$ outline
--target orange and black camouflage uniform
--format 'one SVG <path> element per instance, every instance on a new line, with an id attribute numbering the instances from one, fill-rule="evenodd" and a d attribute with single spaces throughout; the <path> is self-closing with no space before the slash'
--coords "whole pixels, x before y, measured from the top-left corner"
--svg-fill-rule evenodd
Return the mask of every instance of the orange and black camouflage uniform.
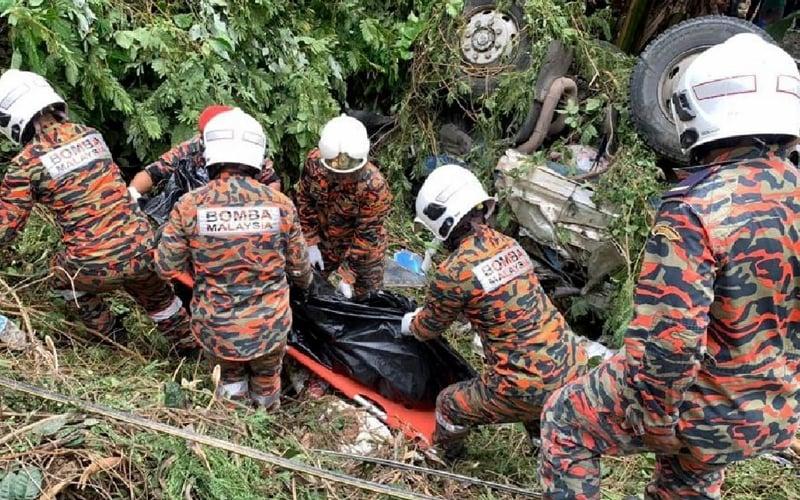
<path id="1" fill-rule="evenodd" d="M 318 245 L 324 261 L 326 274 L 332 273 L 343 263 L 355 277 L 354 291 L 355 297 L 363 297 L 371 291 L 380 289 L 383 283 L 384 259 L 388 238 L 384 222 L 391 208 L 392 197 L 384 178 L 376 166 L 369 162 L 359 171 L 349 174 L 332 173 L 321 164 L 319 150 L 315 149 L 310 152 L 306 160 L 303 174 L 297 189 L 297 209 L 308 246 Z"/>
<path id="2" fill-rule="evenodd" d="M 259 405 L 269 408 L 279 403 L 281 365 L 292 320 L 289 304 L 289 282 L 302 288 L 310 286 L 311 274 L 306 247 L 294 205 L 286 196 L 252 178 L 223 171 L 220 176 L 204 186 L 184 195 L 174 207 L 160 240 L 156 257 L 157 270 L 167 279 L 186 271 L 194 280 L 191 328 L 195 337 L 222 368 L 221 379 L 228 396 L 234 399 L 248 395 Z"/>
<path id="3" fill-rule="evenodd" d="M 182 162 L 189 162 L 194 169 L 205 169 L 204 146 L 201 135 L 197 134 L 191 138 L 177 145 L 165 153 L 157 160 L 144 168 L 150 177 L 154 185 L 166 181 Z M 275 171 L 271 160 L 265 158 L 262 168 L 255 179 L 278 190 L 281 190 L 281 182 Z"/>
<path id="4" fill-rule="evenodd" d="M 0 188 L 0 244 L 9 244 L 24 226 L 35 203 L 43 204 L 53 213 L 62 233 L 62 242 L 65 249 L 54 257 L 51 286 L 82 319 L 88 327 L 104 335 L 111 335 L 115 321 L 110 309 L 97 294 L 123 288 L 142 306 L 173 345 L 179 347 L 188 340 L 188 317 L 169 285 L 159 278 L 153 268 L 154 236 L 146 217 L 132 200 L 118 169 L 101 135 L 91 127 L 44 118 L 41 133 L 36 135 L 12 161 Z"/>
<path id="5" fill-rule="evenodd" d="M 635 293 L 635 313 L 626 335 L 624 350 L 587 375 L 554 394 L 546 404 L 542 430 L 543 448 L 542 476 L 547 498 L 600 498 L 600 456 L 654 451 L 657 459 L 655 475 L 645 494 L 653 498 L 719 498 L 725 465 L 788 446 L 797 430 L 800 342 L 800 171 L 785 159 L 785 149 L 737 148 L 716 151 L 708 157 L 713 166 L 694 174 L 665 195 L 650 236 Z"/>
<path id="6" fill-rule="evenodd" d="M 536 429 L 540 413 L 548 394 L 585 372 L 586 356 L 583 347 L 568 327 L 563 317 L 549 300 L 539 283 L 528 255 L 516 241 L 482 224 L 464 238 L 453 253 L 439 267 L 431 284 L 423 307 L 410 324 L 411 333 L 422 341 L 440 336 L 462 313 L 480 337 L 484 347 L 486 367 L 482 377 L 449 386 L 440 393 L 436 405 L 437 423 L 452 433 L 464 432 L 469 426 L 523 421 L 528 429 Z"/>

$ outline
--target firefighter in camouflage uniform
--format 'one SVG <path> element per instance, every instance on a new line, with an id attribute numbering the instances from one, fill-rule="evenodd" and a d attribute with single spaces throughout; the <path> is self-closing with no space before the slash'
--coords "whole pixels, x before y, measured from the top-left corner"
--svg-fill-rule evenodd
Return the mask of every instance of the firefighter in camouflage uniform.
<path id="1" fill-rule="evenodd" d="M 647 498 L 719 498 L 726 465 L 788 446 L 797 430 L 800 346 L 800 171 L 786 159 L 800 130 L 800 75 L 793 59 L 780 49 L 750 34 L 738 35 L 698 56 L 681 79 L 671 102 L 681 141 L 697 167 L 676 187 L 665 194 L 648 242 L 635 294 L 635 312 L 625 337 L 624 350 L 584 377 L 558 391 L 547 401 L 542 426 L 542 476 L 546 498 L 600 498 L 600 457 L 652 451 L 656 454 L 655 476 L 646 490 Z"/>
<path id="2" fill-rule="evenodd" d="M 586 356 L 582 345 L 568 327 L 563 317 L 548 299 L 539 283 L 528 255 L 515 240 L 492 229 L 485 222 L 496 204 L 472 173 L 457 165 L 445 165 L 433 171 L 420 190 L 416 202 L 417 222 L 426 226 L 453 253 L 437 270 L 422 308 L 403 317 L 402 332 L 426 341 L 439 336 L 462 314 L 479 334 L 485 351 L 487 368 L 480 378 L 451 385 L 437 397 L 435 442 L 448 458 L 454 458 L 462 451 L 464 440 L 471 426 L 512 422 L 523 422 L 532 439 L 539 439 L 539 417 L 546 398 L 551 392 L 585 372 Z"/>
<path id="3" fill-rule="evenodd" d="M 162 155 L 159 159 L 147 166 L 132 179 L 129 188 L 132 196 L 137 199 L 143 194 L 147 193 L 156 185 L 166 181 L 173 172 L 183 163 L 187 163 L 196 169 L 205 169 L 204 149 L 202 135 L 205 126 L 211 118 L 220 112 L 233 109 L 229 106 L 219 105 L 212 105 L 205 108 L 201 113 L 198 120 L 199 133 L 191 138 L 179 144 Z M 280 180 L 275 171 L 271 160 L 265 158 L 261 169 L 255 178 L 262 183 L 270 186 L 277 190 L 281 189 Z"/>
<path id="4" fill-rule="evenodd" d="M 274 409 L 279 406 L 281 366 L 292 321 L 289 299 L 289 282 L 305 290 L 311 285 L 311 272 L 306 247 L 294 205 L 284 194 L 254 179 L 262 166 L 267 138 L 257 121 L 237 108 L 222 112 L 210 119 L 204 131 L 205 157 L 211 180 L 207 185 L 185 194 L 174 207 L 160 240 L 156 257 L 157 270 L 167 279 L 184 272 L 194 277 L 191 332 L 221 368 L 220 396 L 234 400 L 250 399 L 261 408 Z"/>
<path id="5" fill-rule="evenodd" d="M 309 247 L 309 257 L 313 266 L 328 275 L 341 266 L 347 269 L 339 271 L 344 277 L 338 289 L 346 296 L 360 298 L 382 287 L 387 236 L 384 221 L 390 211 L 392 198 L 386 182 L 377 167 L 368 161 L 370 142 L 365 127 L 357 119 L 342 115 L 329 121 L 322 130 L 319 146 L 308 154 L 302 177 L 297 190 L 297 206 L 304 234 Z"/>
<path id="6" fill-rule="evenodd" d="M 89 328 L 117 342 L 124 342 L 127 332 L 98 294 L 122 288 L 143 307 L 175 349 L 182 352 L 191 349 L 194 344 L 188 334 L 188 319 L 180 301 L 169 286 L 158 277 L 153 268 L 154 235 L 146 218 L 129 195 L 120 173 L 102 136 L 95 129 L 68 121 L 66 104 L 42 77 L 37 74 L 10 69 L 0 77 L 0 131 L 23 149 L 12 161 L 0 187 L 0 245 L 10 243 L 24 226 L 35 203 L 43 204 L 53 213 L 62 233 L 63 250 L 54 257 L 51 285 Z"/>

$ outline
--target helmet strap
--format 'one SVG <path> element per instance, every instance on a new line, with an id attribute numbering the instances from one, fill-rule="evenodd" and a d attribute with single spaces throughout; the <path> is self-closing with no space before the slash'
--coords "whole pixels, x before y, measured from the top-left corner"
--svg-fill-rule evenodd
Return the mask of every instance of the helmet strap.
<path id="1" fill-rule="evenodd" d="M 36 114 L 29 122 L 22 134 L 20 144 L 27 144 L 36 135 L 42 135 L 46 127 L 55 123 L 64 123 L 67 119 L 67 115 L 65 107 L 60 105 L 52 105 L 45 108 Z"/>
<path id="2" fill-rule="evenodd" d="M 474 208 L 462 218 L 444 242 L 444 246 L 448 251 L 452 252 L 456 250 L 467 236 L 474 232 L 477 226 L 486 223 L 486 208 L 483 204 Z"/>

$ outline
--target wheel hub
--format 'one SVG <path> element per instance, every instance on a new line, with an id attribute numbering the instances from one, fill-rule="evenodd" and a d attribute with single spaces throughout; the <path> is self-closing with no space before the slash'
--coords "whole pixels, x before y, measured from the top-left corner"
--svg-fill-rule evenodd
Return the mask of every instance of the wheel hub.
<path id="1" fill-rule="evenodd" d="M 514 19 L 507 14 L 493 9 L 487 9 L 476 12 L 469 16 L 467 24 L 463 31 L 461 39 L 461 48 L 464 59 L 471 64 L 484 65 L 494 63 L 503 56 L 512 53 L 514 46 L 514 42 L 519 32 L 518 27 Z"/>

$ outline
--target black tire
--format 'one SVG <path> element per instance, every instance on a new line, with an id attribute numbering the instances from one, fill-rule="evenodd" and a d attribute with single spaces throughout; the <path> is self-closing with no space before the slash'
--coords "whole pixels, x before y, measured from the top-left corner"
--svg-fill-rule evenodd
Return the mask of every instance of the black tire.
<path id="1" fill-rule="evenodd" d="M 497 61 L 483 65 L 475 65 L 462 60 L 462 72 L 470 87 L 472 96 L 478 98 L 492 93 L 497 87 L 501 73 L 509 71 L 523 71 L 529 68 L 531 63 L 530 53 L 531 45 L 523 9 L 514 1 L 509 8 L 502 10 L 514 19 L 519 31 L 518 37 L 512 54 L 508 57 L 502 57 Z M 475 13 L 482 9 L 497 8 L 498 0 L 466 0 L 462 12 L 462 18 L 466 21 Z M 460 54 L 460 29 L 458 48 Z M 500 66 L 509 68 L 500 70 Z"/>
<path id="2" fill-rule="evenodd" d="M 670 115 L 668 104 L 661 99 L 661 88 L 669 85 L 673 78 L 680 74 L 680 61 L 709 47 L 723 42 L 734 35 L 742 33 L 755 33 L 771 43 L 775 43 L 767 33 L 751 23 L 737 18 L 718 16 L 705 16 L 680 23 L 664 32 L 648 44 L 638 61 L 631 76 L 630 87 L 630 111 L 636 128 L 647 144 L 662 157 L 683 164 L 688 163 L 688 157 L 682 152 L 674 124 Z"/>

